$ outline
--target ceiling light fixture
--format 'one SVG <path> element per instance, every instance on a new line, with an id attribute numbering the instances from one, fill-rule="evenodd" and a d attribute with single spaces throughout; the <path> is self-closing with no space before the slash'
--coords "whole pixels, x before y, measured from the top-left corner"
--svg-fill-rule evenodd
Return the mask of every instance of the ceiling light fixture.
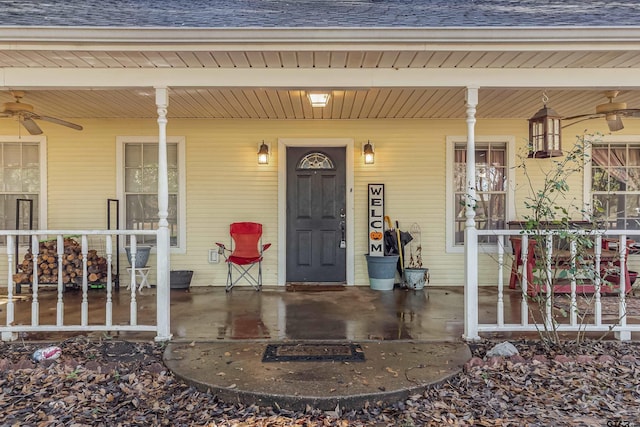
<path id="1" fill-rule="evenodd" d="M 330 93 L 316 92 L 307 92 L 307 96 L 310 102 L 312 107 L 316 107 L 321 108 L 327 105 L 330 98 Z"/>

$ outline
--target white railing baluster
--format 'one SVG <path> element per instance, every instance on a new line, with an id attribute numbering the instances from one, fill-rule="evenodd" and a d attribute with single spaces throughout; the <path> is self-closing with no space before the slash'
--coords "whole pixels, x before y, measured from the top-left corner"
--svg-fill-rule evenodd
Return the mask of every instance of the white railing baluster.
<path id="1" fill-rule="evenodd" d="M 95 331 L 110 332 L 117 331 L 154 332 L 156 341 L 165 341 L 171 338 L 169 312 L 168 308 L 158 311 L 155 319 L 145 324 L 138 324 L 135 278 L 136 269 L 132 268 L 132 274 L 130 322 L 114 325 L 114 300 L 113 274 L 114 258 L 113 235 L 124 236 L 123 243 L 128 238 L 135 235 L 157 236 L 158 232 L 153 230 L 0 230 L 0 235 L 6 239 L 7 245 L 6 252 L 7 280 L 6 303 L 4 309 L 4 320 L 0 326 L 0 336 L 3 341 L 17 340 L 19 333 L 26 332 L 50 333 L 55 332 L 80 332 Z M 107 290 L 106 313 L 104 321 L 96 319 L 89 323 L 89 305 L 88 301 L 89 279 L 89 243 L 88 236 L 99 236 L 106 239 L 107 253 Z M 78 285 L 82 284 L 82 295 L 80 304 L 80 318 L 72 324 L 64 324 L 71 321 L 63 316 L 65 307 L 69 305 L 69 301 L 64 299 L 64 265 L 66 260 L 64 235 L 81 236 L 82 283 L 78 274 Z M 15 241 L 23 236 L 31 239 L 28 250 L 33 268 L 27 273 L 26 264 L 20 275 L 30 274 L 29 283 L 31 293 L 30 297 L 31 301 L 23 305 L 16 304 L 15 290 L 17 286 L 14 280 L 16 270 L 18 254 Z M 55 236 L 57 247 L 54 257 L 58 266 L 57 279 L 55 274 L 52 282 L 40 283 L 40 279 L 43 272 L 38 259 L 42 254 L 40 250 L 40 238 L 45 239 L 49 236 Z M 55 319 L 46 320 L 51 323 L 42 324 L 44 317 L 40 318 L 40 312 L 46 309 L 49 313 L 56 309 Z M 45 286 L 55 286 L 56 293 L 40 293 Z M 156 296 L 156 307 L 160 298 Z M 26 319 L 16 323 L 16 319 Z M 31 320 L 27 319 L 30 310 Z M 26 312 L 17 313 L 21 309 Z"/>
<path id="2" fill-rule="evenodd" d="M 594 310 L 595 316 L 594 323 L 598 326 L 602 325 L 602 305 L 601 298 L 602 274 L 602 270 L 600 267 L 600 261 L 602 246 L 602 238 L 599 234 L 597 237 L 596 235 L 595 252 L 594 250 L 595 256 L 594 279 L 595 279 L 594 292 L 595 303 L 594 304 Z"/>
<path id="3" fill-rule="evenodd" d="M 619 239 L 619 256 L 620 262 L 619 260 L 620 265 L 619 267 L 620 271 L 619 278 L 619 289 L 621 295 L 625 295 L 626 291 L 626 273 L 625 275 L 626 267 L 627 246 L 626 239 L 627 241 L 626 235 L 621 235 Z"/>
<path id="4" fill-rule="evenodd" d="M 553 249 L 553 234 L 547 234 L 545 239 L 546 247 L 546 258 L 545 267 L 546 271 L 545 276 L 545 292 L 546 296 L 545 301 L 545 318 L 546 326 L 548 330 L 552 329 L 554 320 L 552 314 L 553 285 L 552 281 L 553 277 L 552 263 Z"/>
<path id="5" fill-rule="evenodd" d="M 7 293 L 6 316 L 6 326 L 11 326 L 14 321 L 14 301 L 13 290 L 14 288 L 13 273 L 15 266 L 14 256 L 18 257 L 14 252 L 14 235 L 6 235 L 7 251 Z M 16 333 L 6 332 L 2 332 L 2 341 L 11 341 L 17 338 Z"/>
<path id="6" fill-rule="evenodd" d="M 624 329 L 627 325 L 626 289 L 627 272 L 626 263 L 627 250 L 626 235 L 621 234 L 619 240 L 620 267 L 619 280 L 619 324 Z M 621 340 L 631 340 L 631 333 L 628 331 L 622 331 L 616 333 L 617 338 Z"/>
<path id="7" fill-rule="evenodd" d="M 498 264 L 499 268 L 498 273 L 498 291 L 497 314 L 497 321 L 499 326 L 504 326 L 504 299 L 503 295 L 504 289 L 504 270 L 504 235 L 500 235 L 498 238 Z"/>
<path id="8" fill-rule="evenodd" d="M 33 266 L 32 291 L 32 326 L 39 326 L 39 312 L 38 289 L 38 271 L 39 263 L 38 265 L 39 251 L 39 240 L 38 236 L 34 236 L 31 240 L 31 248 L 33 259 L 32 258 Z"/>
<path id="9" fill-rule="evenodd" d="M 63 282 L 63 274 L 64 268 L 63 264 L 64 248 L 64 239 L 62 235 L 57 235 L 57 255 L 58 259 L 57 268 L 58 272 L 57 277 L 57 294 L 56 317 L 56 324 L 61 327 L 64 323 L 64 309 L 63 294 L 65 286 Z"/>
<path id="10" fill-rule="evenodd" d="M 105 323 L 107 326 L 111 326 L 113 317 L 112 308 L 112 246 L 112 236 L 108 234 L 105 238 L 106 247 L 107 267 L 107 279 L 106 290 L 107 294 L 105 312 Z"/>
<path id="11" fill-rule="evenodd" d="M 136 289 L 136 261 L 137 245 L 136 236 L 132 235 L 130 238 L 131 271 L 130 278 L 130 289 L 131 293 L 130 308 L 130 325 L 137 325 L 137 312 Z"/>
<path id="12" fill-rule="evenodd" d="M 571 238 L 570 247 L 570 268 L 571 272 L 570 277 L 571 282 L 570 297 L 570 325 L 577 325 L 578 314 L 576 293 L 577 288 L 576 275 L 576 267 L 577 245 L 575 240 Z"/>
<path id="13" fill-rule="evenodd" d="M 531 236 L 515 230 L 478 230 L 479 236 L 496 236 L 499 245 L 497 249 L 497 282 L 496 323 L 478 324 L 478 333 L 513 332 L 540 332 L 540 325 L 529 322 L 529 292 L 544 292 L 547 296 L 546 305 L 541 307 L 546 313 L 546 320 L 555 332 L 613 332 L 618 340 L 631 340 L 631 332 L 640 332 L 640 326 L 637 322 L 629 323 L 626 314 L 626 292 L 629 286 L 627 282 L 628 254 L 627 240 L 630 235 L 640 241 L 640 230 L 569 230 L 571 234 L 594 237 L 595 244 L 593 248 L 585 249 L 585 256 L 593 255 L 590 266 L 594 268 L 594 274 L 584 279 L 592 279 L 591 283 L 594 287 L 595 307 L 595 318 L 588 317 L 582 320 L 577 310 L 579 290 L 588 283 L 578 283 L 579 278 L 578 273 L 582 267 L 578 258 L 578 246 L 576 241 L 571 241 L 567 256 L 564 251 L 558 254 L 553 253 L 553 239 L 558 237 L 565 231 L 553 230 L 536 235 L 541 243 L 544 237 L 547 256 L 542 267 L 546 272 L 546 280 L 542 279 L 541 273 L 536 281 L 527 265 L 529 251 L 534 249 L 534 245 L 529 245 Z M 522 267 L 522 274 L 518 274 L 522 293 L 520 313 L 510 318 L 504 308 L 503 272 L 504 268 L 504 239 L 508 236 L 520 236 L 521 245 L 520 260 Z M 567 262 L 571 272 L 569 276 L 571 287 L 570 305 L 571 315 L 569 322 L 559 323 L 552 317 L 553 313 L 552 294 L 555 290 L 552 261 L 557 259 Z M 610 323 L 603 323 L 601 298 L 603 285 L 601 265 L 603 257 L 608 262 L 619 263 L 620 276 L 616 287 L 619 291 L 619 319 Z M 614 258 L 609 250 L 605 252 L 602 246 L 602 237 L 615 236 L 619 242 L 619 250 Z M 568 266 L 556 266 L 564 269 Z"/>
<path id="14" fill-rule="evenodd" d="M 87 234 L 83 234 L 81 238 L 82 267 L 83 271 L 82 276 L 82 292 L 81 315 L 81 325 L 85 326 L 88 325 L 88 270 L 87 266 L 88 244 Z"/>
<path id="15" fill-rule="evenodd" d="M 522 237 L 521 244 L 522 272 L 523 270 L 522 276 L 521 287 L 522 291 L 521 314 L 521 325 L 525 326 L 529 324 L 528 319 L 529 314 L 528 305 L 528 283 L 529 279 L 528 274 L 528 255 L 529 243 L 528 244 L 529 237 L 525 233 Z"/>

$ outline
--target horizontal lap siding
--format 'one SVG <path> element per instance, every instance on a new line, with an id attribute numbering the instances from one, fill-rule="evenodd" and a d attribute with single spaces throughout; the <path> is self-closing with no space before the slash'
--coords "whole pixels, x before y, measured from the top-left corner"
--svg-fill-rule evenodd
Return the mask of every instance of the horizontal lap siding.
<path id="1" fill-rule="evenodd" d="M 350 138 L 354 140 L 355 262 L 355 284 L 368 285 L 364 255 L 367 249 L 367 183 L 385 183 L 386 214 L 398 221 L 402 230 L 408 230 L 415 221 L 421 228 L 424 266 L 430 268 L 433 285 L 462 285 L 464 278 L 464 255 L 445 253 L 445 141 L 447 135 L 466 135 L 465 120 L 350 120 L 322 121 L 169 119 L 168 136 L 184 136 L 186 140 L 187 253 L 172 255 L 172 269 L 194 269 L 193 285 L 224 285 L 226 271 L 224 263 L 208 264 L 208 253 L 216 241 L 229 243 L 228 224 L 237 221 L 256 221 L 264 224 L 264 241 L 273 244 L 264 257 L 264 285 L 277 284 L 278 168 L 277 138 Z M 106 224 L 106 198 L 116 197 L 116 136 L 157 136 L 156 119 L 143 120 L 82 120 L 85 131 L 73 132 L 59 126 L 42 124 L 48 139 L 49 161 L 49 228 L 104 228 Z M 477 123 L 477 135 L 515 135 L 517 146 L 523 146 L 526 135 L 526 121 L 515 120 L 507 121 L 493 120 Z M 360 145 L 368 140 L 375 144 L 376 160 L 374 165 L 363 165 Z M 257 165 L 258 142 L 270 142 L 272 154 L 268 165 Z M 481 261 L 481 284 L 492 281 L 491 276 L 496 271 Z M 2 120 L 0 134 L 15 134 L 15 128 Z M 151 282 L 155 282 L 155 272 L 151 272 Z M 149 264 L 156 266 L 153 254 Z M 5 283 L 6 270 L 0 278 Z"/>
<path id="2" fill-rule="evenodd" d="M 186 255 L 172 256 L 172 265 L 186 265 L 195 271 L 194 285 L 225 285 L 226 267 L 222 258 L 219 264 L 208 264 L 208 250 L 216 248 L 215 241 L 230 245 L 229 223 L 244 221 L 263 223 L 263 243 L 273 243 L 266 253 L 263 268 L 264 285 L 276 284 L 277 274 L 277 163 L 276 144 L 272 143 L 273 152 L 268 165 L 257 165 L 258 143 L 268 137 L 260 130 L 263 122 L 255 121 L 176 120 L 170 122 L 171 134 L 187 135 L 187 210 L 188 250 Z"/>

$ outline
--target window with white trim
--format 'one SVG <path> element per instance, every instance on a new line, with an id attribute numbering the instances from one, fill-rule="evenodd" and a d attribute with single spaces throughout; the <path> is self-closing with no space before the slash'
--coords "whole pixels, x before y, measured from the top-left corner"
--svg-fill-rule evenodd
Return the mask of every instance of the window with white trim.
<path id="1" fill-rule="evenodd" d="M 475 183 L 476 199 L 475 220 L 477 229 L 482 230 L 508 229 L 508 221 L 512 219 L 514 210 L 513 203 L 514 198 L 511 171 L 514 161 L 514 139 L 510 137 L 497 137 L 491 139 L 485 137 L 476 139 L 475 147 L 476 177 Z M 464 244 L 464 233 L 466 218 L 466 164 L 467 154 L 466 139 L 449 137 L 447 151 L 447 245 L 448 249 L 462 248 Z M 496 245 L 497 239 L 493 236 L 479 236 L 478 241 L 482 244 Z"/>
<path id="2" fill-rule="evenodd" d="M 158 228 L 158 145 L 157 138 L 127 137 L 120 137 L 121 165 L 121 187 L 120 191 L 123 201 L 123 209 L 124 227 L 129 230 L 154 230 Z M 184 138 L 167 138 L 167 159 L 169 200 L 168 213 L 170 244 L 171 248 L 183 248 L 185 239 L 184 216 Z M 150 235 L 138 235 L 136 243 L 155 246 L 156 242 L 156 236 Z"/>
<path id="3" fill-rule="evenodd" d="M 593 212 L 597 217 L 605 221 L 608 228 L 615 229 L 640 229 L 640 141 L 598 142 L 593 143 L 591 155 L 591 204 L 597 209 Z"/>
<path id="4" fill-rule="evenodd" d="M 1 138 L 0 143 L 0 226 L 5 230 L 29 230 L 30 222 L 34 229 L 39 229 L 44 224 L 40 221 L 43 215 L 42 194 L 45 185 L 46 169 L 43 163 L 45 146 L 44 137 L 25 137 L 21 138 Z M 6 238 L 1 237 L 0 244 L 6 244 Z"/>

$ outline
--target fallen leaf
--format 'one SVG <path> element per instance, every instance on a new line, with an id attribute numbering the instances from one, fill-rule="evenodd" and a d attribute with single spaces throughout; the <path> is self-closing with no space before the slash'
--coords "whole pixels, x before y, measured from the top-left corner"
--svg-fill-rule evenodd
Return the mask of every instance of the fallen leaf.
<path id="1" fill-rule="evenodd" d="M 389 367 L 386 367 L 386 371 L 392 374 L 393 374 L 394 377 L 398 377 L 398 373 L 399 372 L 395 371 Z"/>

